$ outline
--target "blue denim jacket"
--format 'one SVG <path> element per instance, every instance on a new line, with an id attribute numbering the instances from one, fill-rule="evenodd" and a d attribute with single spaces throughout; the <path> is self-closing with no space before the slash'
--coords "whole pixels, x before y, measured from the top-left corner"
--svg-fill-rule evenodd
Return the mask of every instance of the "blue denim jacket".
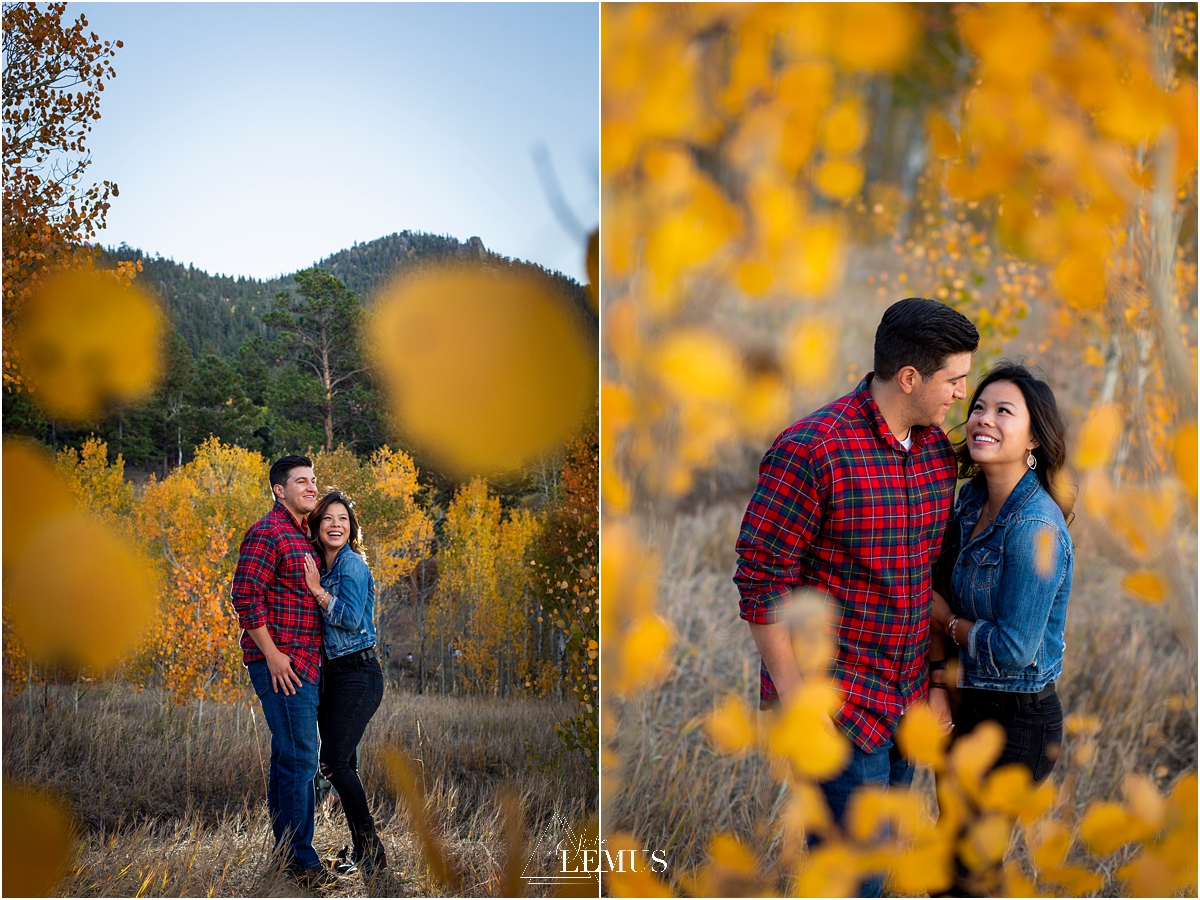
<path id="1" fill-rule="evenodd" d="M 332 566 L 322 574 L 321 584 L 332 596 L 328 609 L 323 611 L 323 630 L 325 653 L 330 660 L 374 646 L 376 641 L 374 618 L 374 580 L 366 561 L 347 544 L 339 550 Z"/>
<path id="2" fill-rule="evenodd" d="M 952 523 L 959 550 L 951 576 L 952 597 L 947 599 L 956 613 L 975 622 L 966 637 L 966 651 L 960 654 L 959 686 L 1017 692 L 1037 692 L 1061 674 L 1067 605 L 1073 578 L 1073 546 L 1062 512 L 1030 469 L 1017 484 L 992 523 L 973 540 L 968 541 L 987 499 L 986 483 L 968 483 L 960 490 Z"/>

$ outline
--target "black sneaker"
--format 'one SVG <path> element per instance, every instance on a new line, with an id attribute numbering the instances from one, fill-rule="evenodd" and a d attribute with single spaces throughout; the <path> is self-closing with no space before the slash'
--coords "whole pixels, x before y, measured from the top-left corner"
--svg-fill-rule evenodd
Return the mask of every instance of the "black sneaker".
<path id="1" fill-rule="evenodd" d="M 331 866 L 334 871 L 340 875 L 346 875 L 356 871 L 356 865 L 352 857 L 351 847 L 343 846 L 332 861 Z"/>
<path id="2" fill-rule="evenodd" d="M 339 880 L 337 874 L 322 864 L 305 869 L 287 869 L 288 876 L 297 885 L 304 888 L 314 890 L 321 890 L 331 887 Z"/>

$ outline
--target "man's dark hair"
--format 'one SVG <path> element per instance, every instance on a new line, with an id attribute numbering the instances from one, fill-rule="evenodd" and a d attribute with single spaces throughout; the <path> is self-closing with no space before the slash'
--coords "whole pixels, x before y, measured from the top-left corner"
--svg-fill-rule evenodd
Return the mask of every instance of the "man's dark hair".
<path id="1" fill-rule="evenodd" d="M 892 305 L 885 312 L 875 334 L 873 369 L 876 377 L 886 381 L 894 377 L 901 368 L 911 365 L 927 380 L 943 367 L 948 357 L 956 354 L 976 352 L 979 344 L 979 334 L 969 319 L 947 305 L 926 298 L 907 298 Z"/>
<path id="2" fill-rule="evenodd" d="M 312 468 L 313 463 L 310 458 L 300 455 L 287 455 L 276 461 L 270 469 L 269 482 L 271 486 L 277 485 L 285 487 L 291 470 L 301 467 Z"/>

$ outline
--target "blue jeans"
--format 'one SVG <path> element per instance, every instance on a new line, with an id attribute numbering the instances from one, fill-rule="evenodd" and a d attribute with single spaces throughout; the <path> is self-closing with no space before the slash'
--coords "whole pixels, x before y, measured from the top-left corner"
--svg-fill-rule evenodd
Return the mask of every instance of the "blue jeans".
<path id="1" fill-rule="evenodd" d="M 845 815 L 849 799 L 856 789 L 865 784 L 875 784 L 905 789 L 910 785 L 913 777 L 913 768 L 889 739 L 881 748 L 869 754 L 852 744 L 852 756 L 847 768 L 837 777 L 820 785 L 831 814 L 840 829 L 845 830 Z M 882 898 L 883 879 L 881 875 L 866 879 L 861 883 L 859 892 L 856 896 L 867 898 Z M 809 838 L 810 847 L 816 846 L 816 841 Z"/>
<path id="2" fill-rule="evenodd" d="M 247 668 L 271 734 L 271 750 L 267 802 L 276 848 L 280 849 L 286 866 L 293 869 L 306 869 L 322 864 L 313 846 L 315 799 L 313 780 L 318 767 L 318 686 L 303 681 L 292 695 L 274 691 L 266 661 L 248 663 Z"/>

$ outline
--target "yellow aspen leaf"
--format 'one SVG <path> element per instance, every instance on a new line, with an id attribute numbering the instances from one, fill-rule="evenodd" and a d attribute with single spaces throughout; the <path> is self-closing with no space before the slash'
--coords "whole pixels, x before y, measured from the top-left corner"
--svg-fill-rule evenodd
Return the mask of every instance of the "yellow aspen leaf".
<path id="1" fill-rule="evenodd" d="M 1085 767 L 1091 764 L 1095 757 L 1096 749 L 1094 741 L 1085 741 L 1074 748 L 1072 755 L 1072 759 L 1074 763 L 1080 766 Z"/>
<path id="2" fill-rule="evenodd" d="M 605 867 L 605 882 L 610 896 L 635 898 L 644 897 L 670 897 L 675 896 L 669 886 L 656 876 L 642 859 L 645 842 L 638 842 L 632 834 L 617 832 L 606 837 L 606 849 L 610 857 L 620 861 L 611 868 Z"/>
<path id="3" fill-rule="evenodd" d="M 1133 897 L 1167 897 L 1173 893 L 1175 885 L 1171 866 L 1157 854 L 1151 851 L 1146 851 L 1129 863 L 1117 870 L 1116 877 L 1127 884 Z"/>
<path id="4" fill-rule="evenodd" d="M 853 850 L 842 843 L 824 843 L 810 854 L 806 865 L 800 873 L 796 889 L 796 897 L 852 897 L 857 895 L 860 879 L 860 874 L 857 857 Z"/>
<path id="5" fill-rule="evenodd" d="M 38 527 L 51 518 L 71 512 L 74 506 L 71 494 L 67 486 L 59 477 L 45 449 L 31 441 L 19 439 L 6 439 L 3 445 L 2 463 L 3 479 L 3 565 L 6 572 L 20 559 Z"/>
<path id="6" fill-rule="evenodd" d="M 1081 431 L 1075 457 L 1076 465 L 1083 470 L 1101 469 L 1107 466 L 1113 455 L 1122 430 L 1121 416 L 1117 407 L 1111 404 L 1103 404 L 1092 410 Z"/>
<path id="7" fill-rule="evenodd" d="M 918 843 L 898 856 L 888 867 L 888 881 L 893 890 L 906 895 L 918 895 L 922 894 L 937 895 L 949 888 L 953 880 L 953 843 L 940 837 Z"/>
<path id="8" fill-rule="evenodd" d="M 140 291 L 96 271 L 77 270 L 52 277 L 26 301 L 13 341 L 22 359 L 26 375 L 36 388 L 33 397 L 53 418 L 74 423 L 90 422 L 104 413 L 110 404 L 131 402 L 150 393 L 161 372 L 160 347 L 165 318 L 157 304 Z"/>
<path id="9" fill-rule="evenodd" d="M 825 297 L 840 280 L 845 261 L 845 244 L 839 229 L 831 219 L 809 221 L 789 234 L 781 251 L 781 277 L 787 287 L 806 297 L 817 299 Z"/>
<path id="10" fill-rule="evenodd" d="M 782 379 L 773 373 L 762 373 L 752 378 L 744 393 L 740 407 L 743 422 L 751 433 L 777 433 L 782 425 L 790 420 L 790 393 Z"/>
<path id="11" fill-rule="evenodd" d="M 864 166 L 857 160 L 833 157 L 826 160 L 819 166 L 815 179 L 815 185 L 819 191 L 827 197 L 837 200 L 846 200 L 856 195 L 863 185 L 865 174 Z"/>
<path id="12" fill-rule="evenodd" d="M 799 834 L 827 831 L 832 820 L 822 791 L 812 782 L 801 780 L 792 785 L 791 796 L 785 811 L 785 816 L 788 826 Z"/>
<path id="13" fill-rule="evenodd" d="M 1175 820 L 1183 825 L 1195 827 L 1197 823 L 1197 777 L 1194 772 L 1183 777 L 1172 790 L 1169 799 L 1169 808 Z"/>
<path id="14" fill-rule="evenodd" d="M 976 795 L 982 775 L 988 771 L 1002 752 L 1005 741 L 1004 728 L 994 721 L 984 721 L 978 725 L 967 735 L 957 740 L 951 749 L 950 760 L 951 767 L 958 775 L 960 780 L 972 795 Z"/>
<path id="15" fill-rule="evenodd" d="M 891 823 L 902 838 L 929 835 L 932 831 L 931 822 L 925 812 L 921 797 L 912 791 L 902 790 L 889 790 L 881 786 L 867 784 L 855 791 L 849 803 L 847 817 L 847 834 L 860 843 L 881 835 L 882 827 Z"/>
<path id="16" fill-rule="evenodd" d="M 1132 145 L 1156 139 L 1161 129 L 1170 122 L 1170 110 L 1166 96 L 1153 85 L 1143 82 L 1116 88 L 1108 98 L 1104 108 L 1098 112 L 1095 118 L 1097 128 L 1105 135 Z"/>
<path id="17" fill-rule="evenodd" d="M 798 385 L 808 389 L 816 388 L 826 383 L 837 360 L 839 329 L 830 319 L 809 317 L 796 321 L 786 335 L 781 355 L 786 369 Z"/>
<path id="18" fill-rule="evenodd" d="M 804 775 L 819 780 L 827 780 L 842 771 L 850 760 L 850 746 L 848 740 L 834 725 L 830 717 L 839 707 L 841 702 L 836 690 L 831 685 L 809 681 L 802 687 L 783 711 L 771 730 L 768 744 L 772 752 L 791 761 L 798 771 Z"/>
<path id="19" fill-rule="evenodd" d="M 918 25 L 910 8 L 905 4 L 864 2 L 831 5 L 838 25 L 832 48 L 833 55 L 842 65 L 850 69 L 867 70 L 883 70 L 894 69 L 903 63 L 919 34 Z"/>
<path id="20" fill-rule="evenodd" d="M 984 785 L 980 798 L 980 809 L 1002 812 L 1014 818 L 1022 810 L 1032 792 L 1032 783 L 1029 769 L 1023 765 L 1015 763 L 1000 766 L 989 775 Z"/>
<path id="21" fill-rule="evenodd" d="M 1122 781 L 1122 789 L 1130 812 L 1139 820 L 1156 830 L 1165 823 L 1168 809 L 1168 800 L 1159 793 L 1152 780 L 1145 776 L 1132 772 L 1126 774 Z"/>
<path id="22" fill-rule="evenodd" d="M 856 100 L 847 100 L 836 105 L 829 112 L 824 122 L 822 143 L 827 151 L 835 155 L 848 155 L 856 152 L 863 145 L 866 135 L 861 104 Z"/>
<path id="23" fill-rule="evenodd" d="M 44 663 L 74 667 L 84 666 L 103 671 L 130 650 L 150 623 L 156 607 L 156 596 L 147 561 L 103 525 L 82 514 L 69 514 L 49 520 L 30 537 L 27 551 L 14 567 L 6 584 L 5 605 L 30 654 Z"/>
<path id="24" fill-rule="evenodd" d="M 896 735 L 897 745 L 908 759 L 918 764 L 930 766 L 940 772 L 945 766 L 945 748 L 949 741 L 949 735 L 944 732 L 935 715 L 926 703 L 918 703 L 908 710 L 901 720 Z"/>
<path id="25" fill-rule="evenodd" d="M 929 134 L 934 155 L 942 159 L 957 159 L 960 154 L 960 147 L 958 135 L 945 117 L 939 113 L 931 112 L 926 119 L 926 129 Z"/>
<path id="26" fill-rule="evenodd" d="M 1175 435 L 1172 450 L 1176 471 L 1180 479 L 1193 497 L 1197 495 L 1198 464 L 1197 451 L 1197 424 L 1193 422 L 1185 425 L 1178 430 Z"/>
<path id="27" fill-rule="evenodd" d="M 726 339 L 712 332 L 695 329 L 680 329 L 671 333 L 657 349 L 654 359 L 654 366 L 663 384 L 672 395 L 681 400 L 730 401 L 738 396 L 743 386 L 744 376 L 740 359 L 735 349 Z"/>
<path id="28" fill-rule="evenodd" d="M 1018 862 L 1012 861 L 1004 864 L 1003 871 L 1003 896 L 1010 897 L 1034 897 L 1039 896 L 1033 883 L 1027 876 Z"/>
<path id="29" fill-rule="evenodd" d="M 1040 9 L 1031 5 L 1016 3 L 984 8 L 967 8 L 959 17 L 959 30 L 969 46 L 980 56 L 986 73 L 1007 82 L 1019 82 L 1027 79 L 1045 63 L 1049 56 L 1052 33 L 1050 27 Z"/>
<path id="30" fill-rule="evenodd" d="M 755 723 L 746 708 L 745 702 L 738 697 L 730 695 L 726 697 L 714 708 L 705 721 L 705 729 L 716 750 L 724 754 L 738 755 L 746 752 L 754 746 L 756 735 Z"/>
<path id="31" fill-rule="evenodd" d="M 1162 602 L 1168 594 L 1168 587 L 1161 577 L 1152 571 L 1140 570 L 1128 574 L 1124 577 L 1122 584 L 1126 591 L 1145 603 L 1155 605 Z"/>
<path id="32" fill-rule="evenodd" d="M 719 834 L 714 836 L 710 844 L 709 855 L 712 862 L 736 872 L 748 875 L 756 871 L 757 865 L 755 854 L 733 835 L 727 834 Z"/>
<path id="33" fill-rule="evenodd" d="M 773 170 L 778 161 L 784 138 L 786 115 L 784 109 L 773 104 L 758 107 L 743 115 L 738 130 L 728 143 L 726 155 L 731 164 L 748 172 L 764 169 Z"/>
<path id="34" fill-rule="evenodd" d="M 1064 886 L 1070 896 L 1082 896 L 1093 893 L 1103 885 L 1103 879 L 1100 875 L 1075 865 L 1071 865 L 1043 871 L 1044 879 Z"/>
<path id="35" fill-rule="evenodd" d="M 614 685 L 615 690 L 624 694 L 655 682 L 669 672 L 671 665 L 669 652 L 673 639 L 672 629 L 666 621 L 654 614 L 639 616 L 629 628 L 621 648 L 622 664 Z"/>
<path id="36" fill-rule="evenodd" d="M 1047 813 L 1052 807 L 1056 798 L 1056 789 L 1053 782 L 1047 779 L 1033 791 L 1027 797 L 1019 812 L 1018 817 L 1022 824 L 1029 825 Z"/>
<path id="37" fill-rule="evenodd" d="M 1039 870 L 1046 871 L 1053 870 L 1061 865 L 1072 843 L 1071 831 L 1059 821 L 1050 820 L 1043 823 L 1036 831 L 1036 840 L 1031 843 L 1031 857 L 1034 864 Z"/>
<path id="38" fill-rule="evenodd" d="M 13 783 L 6 778 L 2 787 L 4 896 L 45 897 L 51 896 L 69 861 L 72 826 L 68 814 L 56 801 L 42 793 Z"/>
<path id="39" fill-rule="evenodd" d="M 1063 725 L 1068 734 L 1079 735 L 1095 735 L 1102 725 L 1098 716 L 1079 713 L 1073 713 L 1066 718 Z"/>
<path id="40" fill-rule="evenodd" d="M 1099 856 L 1107 856 L 1124 844 L 1144 837 L 1147 833 L 1145 825 L 1127 814 L 1120 804 L 1104 801 L 1094 801 L 1089 806 L 1080 824 L 1079 830 L 1080 838 L 1088 847 L 1090 851 Z"/>
<path id="41" fill-rule="evenodd" d="M 1083 310 L 1095 309 L 1103 305 L 1107 298 L 1107 284 L 1104 272 L 1104 259 L 1087 253 L 1079 252 L 1071 252 L 1062 258 L 1055 267 L 1053 273 L 1054 282 L 1060 294 L 1071 307 Z"/>
<path id="42" fill-rule="evenodd" d="M 1057 555 L 1057 542 L 1055 533 L 1050 527 L 1041 527 L 1035 536 L 1034 556 L 1035 570 L 1040 578 L 1044 580 L 1050 578 L 1056 570 L 1055 566 Z"/>
<path id="43" fill-rule="evenodd" d="M 1012 822 L 1007 816 L 993 813 L 982 816 L 971 825 L 966 835 L 958 843 L 959 856 L 968 868 L 975 871 L 997 864 L 1003 856 L 1012 830 Z"/>
<path id="44" fill-rule="evenodd" d="M 771 267 L 757 260 L 747 260 L 742 262 L 738 268 L 737 277 L 738 284 L 746 295 L 756 297 L 764 294 L 770 289 L 773 279 Z"/>

